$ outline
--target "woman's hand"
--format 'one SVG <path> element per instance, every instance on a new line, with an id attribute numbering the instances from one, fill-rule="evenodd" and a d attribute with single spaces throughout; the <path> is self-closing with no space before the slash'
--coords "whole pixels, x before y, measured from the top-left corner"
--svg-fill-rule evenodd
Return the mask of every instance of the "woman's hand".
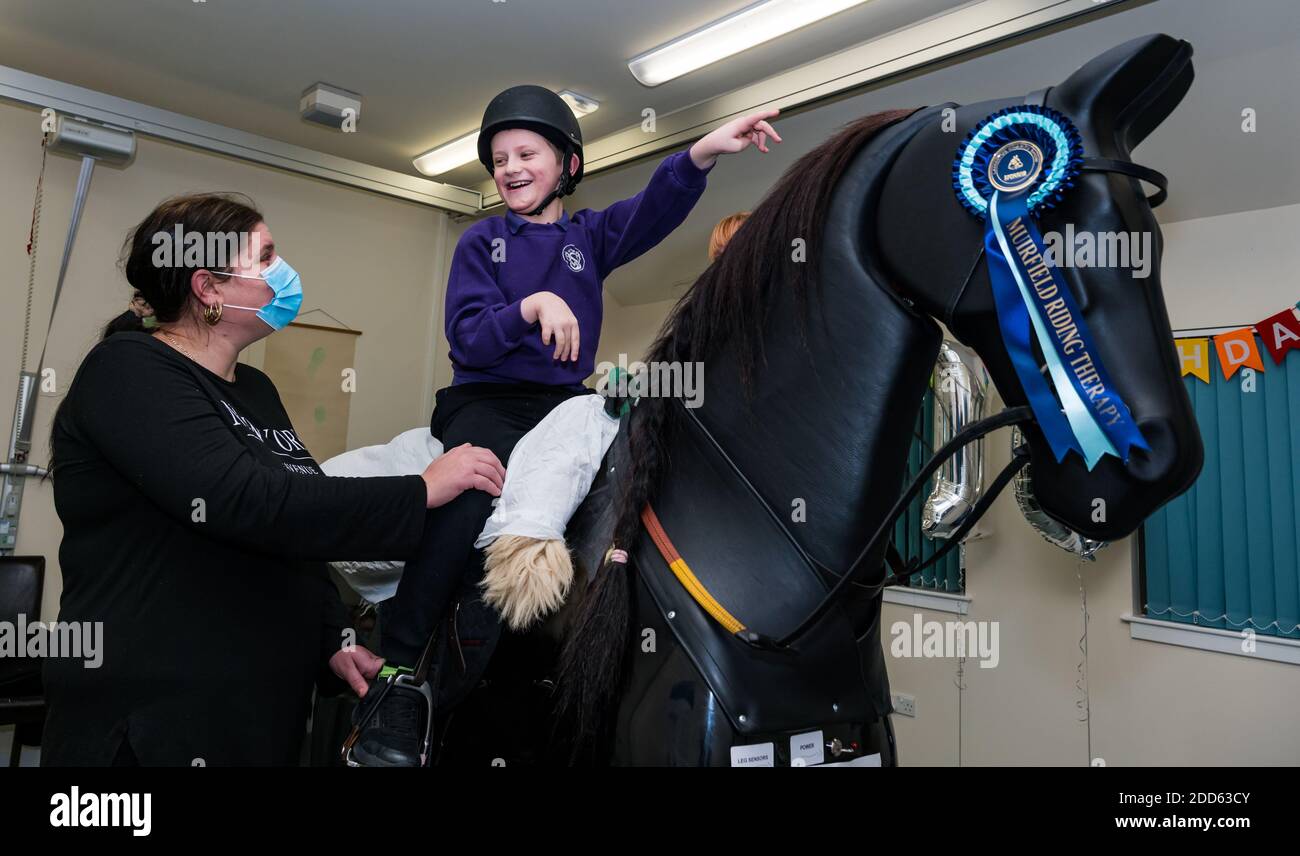
<path id="1" fill-rule="evenodd" d="M 770 109 L 732 120 L 721 126 L 696 142 L 689 151 L 693 164 L 703 171 L 714 164 L 718 155 L 739 152 L 753 144 L 764 154 L 770 150 L 765 146 L 769 135 L 777 144 L 783 141 L 767 120 L 780 114 L 778 109 Z"/>
<path id="2" fill-rule="evenodd" d="M 542 343 L 549 346 L 553 335 L 555 340 L 554 359 L 577 361 L 579 354 L 579 331 L 577 319 L 565 301 L 557 295 L 548 291 L 541 291 L 528 296 L 521 302 L 521 314 L 526 322 L 530 324 L 540 322 Z"/>
<path id="3" fill-rule="evenodd" d="M 427 508 L 440 507 L 469 489 L 479 489 L 495 497 L 500 496 L 505 477 L 505 470 L 497 457 L 491 450 L 465 443 L 435 458 L 422 474 L 427 490 Z"/>
<path id="4" fill-rule="evenodd" d="M 329 665 L 334 674 L 346 682 L 360 698 L 366 695 L 370 681 L 375 678 L 385 661 L 362 646 L 354 646 L 337 651 L 329 660 Z"/>

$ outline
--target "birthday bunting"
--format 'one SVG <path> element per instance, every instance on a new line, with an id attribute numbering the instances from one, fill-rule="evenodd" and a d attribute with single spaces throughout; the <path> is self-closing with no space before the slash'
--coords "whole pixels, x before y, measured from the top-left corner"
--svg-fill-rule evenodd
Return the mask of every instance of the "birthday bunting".
<path id="1" fill-rule="evenodd" d="M 1245 328 L 1213 336 L 1220 363 L 1225 379 L 1230 379 L 1237 370 L 1243 366 L 1262 371 L 1264 367 L 1251 329 Z"/>
<path id="2" fill-rule="evenodd" d="M 1209 338 L 1188 338 L 1175 340 L 1178 351 L 1181 369 L 1181 377 L 1191 374 L 1205 382 L 1209 383 Z"/>
<path id="3" fill-rule="evenodd" d="M 1231 379 L 1242 367 L 1264 372 L 1265 366 L 1256 339 L 1256 334 L 1276 365 L 1280 365 L 1292 349 L 1300 349 L 1300 317 L 1295 308 L 1289 307 L 1251 326 L 1225 332 L 1212 337 L 1220 368 L 1225 379 Z M 1193 375 L 1207 384 L 1210 380 L 1209 373 L 1210 339 L 1201 337 L 1175 338 L 1181 376 Z"/>
<path id="4" fill-rule="evenodd" d="M 1300 319 L 1293 308 L 1287 308 L 1256 325 L 1264 344 L 1275 364 L 1280 364 L 1289 350 L 1300 345 Z"/>

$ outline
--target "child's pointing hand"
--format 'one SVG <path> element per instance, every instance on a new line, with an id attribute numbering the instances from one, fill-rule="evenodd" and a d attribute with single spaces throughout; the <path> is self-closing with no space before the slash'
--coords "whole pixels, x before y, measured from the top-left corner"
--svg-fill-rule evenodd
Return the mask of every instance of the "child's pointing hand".
<path id="1" fill-rule="evenodd" d="M 756 145 L 761 152 L 765 153 L 769 151 L 766 144 L 769 136 L 777 143 L 783 142 L 768 120 L 780 114 L 778 109 L 768 109 L 729 121 L 696 142 L 690 149 L 690 157 L 698 169 L 706 169 L 715 163 L 717 155 L 740 152 L 751 145 Z"/>

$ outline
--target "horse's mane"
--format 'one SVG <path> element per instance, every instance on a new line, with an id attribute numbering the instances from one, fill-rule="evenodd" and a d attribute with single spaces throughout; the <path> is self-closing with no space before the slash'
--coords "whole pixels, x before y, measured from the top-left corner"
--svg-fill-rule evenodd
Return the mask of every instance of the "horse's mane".
<path id="1" fill-rule="evenodd" d="M 750 386 L 757 361 L 763 358 L 762 334 L 765 329 L 770 290 L 777 284 L 794 290 L 800 310 L 805 312 L 811 287 L 818 282 L 817 238 L 821 235 L 833 190 L 855 155 L 882 129 L 911 114 L 913 110 L 892 110 L 869 115 L 850 124 L 790 166 L 733 236 L 720 256 L 701 274 L 673 308 L 647 354 L 646 361 L 707 360 L 729 344 L 737 349 L 743 383 Z M 801 260 L 796 260 L 796 239 L 804 242 Z"/>
<path id="2" fill-rule="evenodd" d="M 801 335 L 805 335 L 809 295 L 818 280 L 819 241 L 836 184 L 858 152 L 881 130 L 911 114 L 914 110 L 892 110 L 869 115 L 849 124 L 791 166 L 740 227 L 717 259 L 702 273 L 674 307 L 645 357 L 646 362 L 704 362 L 728 347 L 736 350 L 742 383 L 748 396 L 762 352 L 772 288 L 790 287 L 795 293 Z M 606 562 L 587 591 L 561 657 L 559 712 L 572 728 L 577 753 L 589 750 L 600 732 L 603 715 L 617 698 L 628 647 L 630 612 L 630 568 Z M 641 510 L 654 498 L 667 463 L 677 410 L 668 397 L 639 399 L 629 423 L 631 474 L 623 474 L 613 542 L 632 554 L 639 535 Z M 802 255 L 796 260 L 796 239 L 804 242 Z"/>

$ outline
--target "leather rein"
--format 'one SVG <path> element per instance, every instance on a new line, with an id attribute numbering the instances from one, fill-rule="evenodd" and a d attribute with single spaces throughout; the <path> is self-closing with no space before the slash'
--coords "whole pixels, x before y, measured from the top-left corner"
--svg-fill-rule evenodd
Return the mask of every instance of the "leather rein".
<path id="1" fill-rule="evenodd" d="M 891 542 L 886 542 L 886 561 L 892 570 L 872 584 L 858 581 L 865 560 L 875 551 L 928 480 L 950 458 L 968 444 L 1000 428 L 1034 422 L 1033 410 L 1027 406 L 1013 407 L 969 425 L 936 451 L 911 481 L 852 562 L 842 571 L 836 571 L 808 554 L 784 522 L 695 413 L 678 398 L 684 412 L 772 520 L 808 568 L 837 580 L 818 604 L 789 631 L 776 639 L 756 632 L 731 613 L 709 593 L 671 541 L 649 502 L 642 511 L 641 519 L 663 559 L 689 594 L 717 623 L 747 645 L 766 650 L 787 651 L 829 612 L 851 585 L 865 590 L 868 596 L 877 596 L 888 586 L 893 585 L 937 562 L 955 548 L 975 525 L 1014 476 L 1030 461 L 1026 443 L 1014 448 L 1012 458 L 983 493 L 957 531 L 925 562 L 914 556 L 904 563 Z M 1145 199 L 1153 209 L 1167 199 L 1168 180 L 1162 173 L 1132 162 L 1091 156 L 1082 160 L 1082 171 L 1118 173 L 1151 183 L 1158 191 Z M 1025 103 L 1043 105 L 1048 89 L 1027 95 Z M 961 290 L 965 288 L 978 265 L 978 258 Z"/>

